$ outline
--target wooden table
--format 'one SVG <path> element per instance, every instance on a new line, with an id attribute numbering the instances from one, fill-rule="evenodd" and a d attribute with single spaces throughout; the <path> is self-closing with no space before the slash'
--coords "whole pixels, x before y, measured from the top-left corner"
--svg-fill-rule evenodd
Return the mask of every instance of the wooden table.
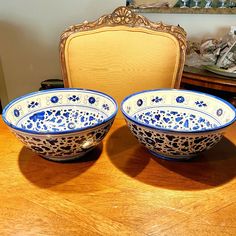
<path id="1" fill-rule="evenodd" d="M 154 157 L 141 147 L 125 125 L 123 119 L 117 119 L 108 135 L 100 146 L 79 161 L 72 163 L 58 163 L 47 161 L 28 150 L 19 142 L 2 121 L 0 121 L 0 184 L 1 188 L 0 197 L 0 235 L 36 235 L 66 235 L 70 236 L 77 235 L 218 235 L 236 235 L 236 124 L 230 127 L 222 141 L 214 148 L 194 160 L 187 162 L 166 161 Z"/>

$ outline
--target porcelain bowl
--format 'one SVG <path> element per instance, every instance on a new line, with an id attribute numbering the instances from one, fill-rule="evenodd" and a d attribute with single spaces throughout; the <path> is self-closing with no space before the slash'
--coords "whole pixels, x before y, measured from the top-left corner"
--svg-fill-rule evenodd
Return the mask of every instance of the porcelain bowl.
<path id="1" fill-rule="evenodd" d="M 53 89 L 36 92 L 20 97 L 12 101 L 4 108 L 2 118 L 15 134 L 28 148 L 45 158 L 56 161 L 65 161 L 75 159 L 84 155 L 100 143 L 109 130 L 117 113 L 118 107 L 116 101 L 111 97 L 101 92 L 81 89 L 60 89 Z"/>
<path id="2" fill-rule="evenodd" d="M 180 160 L 192 158 L 202 152 L 209 149 L 219 142 L 226 128 L 232 124 L 236 118 L 236 112 L 234 107 L 229 103 L 220 98 L 207 94 L 193 91 L 168 89 L 154 90 L 144 91 L 130 95 L 124 99 L 121 105 L 121 110 L 132 133 L 152 154 L 165 159 L 171 159 Z"/>

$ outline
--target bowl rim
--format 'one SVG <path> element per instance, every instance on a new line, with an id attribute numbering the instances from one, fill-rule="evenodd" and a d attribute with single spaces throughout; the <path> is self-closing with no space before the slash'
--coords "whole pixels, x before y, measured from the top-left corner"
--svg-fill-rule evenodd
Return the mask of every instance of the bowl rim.
<path id="1" fill-rule="evenodd" d="M 5 123 L 11 128 L 20 131 L 24 133 L 42 135 L 50 135 L 69 134 L 74 133 L 82 131 L 86 131 L 90 129 L 93 129 L 106 123 L 112 120 L 116 115 L 118 111 L 118 105 L 115 99 L 111 96 L 103 92 L 102 92 L 95 90 L 80 88 L 52 88 L 54 89 L 49 89 L 32 92 L 18 97 L 9 102 L 4 108 L 2 112 L 2 118 Z M 101 95 L 104 95 L 111 99 L 114 103 L 115 107 L 115 111 L 107 118 L 103 120 L 103 121 L 92 126 L 79 128 L 71 130 L 65 131 L 44 132 L 34 131 L 21 128 L 9 122 L 6 117 L 6 113 L 11 106 L 16 102 L 20 100 L 24 99 L 33 95 L 39 95 L 45 93 L 52 93 L 57 91 L 85 91 L 97 93 Z"/>
<path id="2" fill-rule="evenodd" d="M 137 124 L 138 125 L 146 127 L 150 129 L 157 130 L 159 130 L 163 132 L 182 133 L 188 134 L 187 133 L 193 134 L 198 133 L 204 133 L 208 132 L 215 131 L 225 128 L 230 125 L 234 123 L 236 120 L 236 109 L 232 104 L 225 100 L 217 96 L 203 92 L 193 90 L 179 89 L 171 89 L 164 88 L 160 89 L 156 89 L 144 90 L 136 92 L 127 96 L 122 100 L 120 109 L 125 118 Z M 192 130 L 175 130 L 167 128 L 157 127 L 151 125 L 145 124 L 141 122 L 136 120 L 125 112 L 123 108 L 124 107 L 124 103 L 130 98 L 142 93 L 156 92 L 160 92 L 158 91 L 175 91 L 182 92 L 199 94 L 214 98 L 214 99 L 219 100 L 226 104 L 227 106 L 231 108 L 234 113 L 234 118 L 228 122 L 223 125 L 219 126 L 215 128 L 211 128 L 203 130 L 196 130 L 198 131 Z"/>

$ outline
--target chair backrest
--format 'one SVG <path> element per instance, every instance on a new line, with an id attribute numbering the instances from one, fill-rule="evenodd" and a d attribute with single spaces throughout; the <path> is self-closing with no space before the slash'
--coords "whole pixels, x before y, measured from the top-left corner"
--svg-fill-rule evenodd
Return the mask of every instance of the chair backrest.
<path id="1" fill-rule="evenodd" d="M 148 89 L 163 88 L 179 88 L 185 59 L 186 41 L 186 32 L 179 26 L 175 26 L 152 22 L 143 16 L 137 14 L 126 7 L 119 7 L 112 13 L 101 17 L 97 20 L 93 22 L 86 22 L 72 26 L 61 35 L 60 50 L 61 65 L 65 87 L 77 87 L 102 91 L 114 97 L 120 103 L 125 96 L 135 92 Z"/>

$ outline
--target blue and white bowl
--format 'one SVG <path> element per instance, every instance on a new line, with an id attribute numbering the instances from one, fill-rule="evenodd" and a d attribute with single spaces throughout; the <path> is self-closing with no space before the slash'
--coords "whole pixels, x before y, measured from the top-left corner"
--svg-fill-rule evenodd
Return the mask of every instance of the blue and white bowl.
<path id="1" fill-rule="evenodd" d="M 201 152 L 209 149 L 219 142 L 226 128 L 234 122 L 236 118 L 236 110 L 232 105 L 220 98 L 207 94 L 198 92 L 183 90 L 165 89 L 163 90 L 155 90 L 143 91 L 129 96 L 124 99 L 121 105 L 121 110 L 133 135 L 139 140 L 139 142 L 149 149 L 152 154 L 165 159 L 188 159 L 195 156 Z"/>
<path id="2" fill-rule="evenodd" d="M 110 129 L 118 109 L 116 101 L 111 97 L 101 92 L 81 89 L 51 89 L 25 95 L 14 100 L 7 105 L 3 111 L 3 119 L 19 139 L 29 148 L 45 158 L 57 161 L 65 161 L 75 159 L 84 155 L 89 151 L 100 143 Z"/>

